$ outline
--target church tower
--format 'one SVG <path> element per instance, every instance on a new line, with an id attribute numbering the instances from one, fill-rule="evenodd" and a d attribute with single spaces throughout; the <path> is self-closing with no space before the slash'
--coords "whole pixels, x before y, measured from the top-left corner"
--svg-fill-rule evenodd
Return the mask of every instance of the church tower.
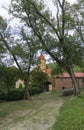
<path id="1" fill-rule="evenodd" d="M 43 70 L 41 71 L 46 72 L 46 61 L 43 55 L 44 54 L 41 54 L 38 59 L 39 61 L 38 60 L 39 64 L 38 62 L 39 70 Z"/>
<path id="2" fill-rule="evenodd" d="M 51 68 L 48 68 L 46 65 L 46 60 L 42 53 L 41 54 L 38 59 L 38 69 L 42 71 L 43 72 L 44 72 L 49 76 L 51 76 Z"/>

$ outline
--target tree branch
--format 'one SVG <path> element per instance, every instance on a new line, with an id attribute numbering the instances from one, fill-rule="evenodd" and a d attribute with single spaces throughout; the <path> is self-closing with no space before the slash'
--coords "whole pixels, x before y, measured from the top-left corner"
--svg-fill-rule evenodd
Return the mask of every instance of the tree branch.
<path id="1" fill-rule="evenodd" d="M 10 52 L 13 57 L 13 58 L 17 65 L 20 71 L 22 76 L 23 76 L 23 73 L 21 68 L 17 61 L 17 59 L 15 55 L 8 45 L 7 41 L 6 41 L 1 33 L 0 34 L 0 35 L 4 44 L 5 44 L 5 46 L 9 52 Z"/>

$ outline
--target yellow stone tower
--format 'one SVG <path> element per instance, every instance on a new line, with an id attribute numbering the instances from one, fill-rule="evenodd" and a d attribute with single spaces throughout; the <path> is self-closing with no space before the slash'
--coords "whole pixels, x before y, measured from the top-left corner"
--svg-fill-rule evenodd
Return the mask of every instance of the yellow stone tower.
<path id="1" fill-rule="evenodd" d="M 40 70 L 44 72 L 46 71 L 46 61 L 42 53 L 39 57 L 39 64 L 38 62 L 39 70 Z"/>
<path id="2" fill-rule="evenodd" d="M 44 54 L 41 54 L 38 59 L 38 66 L 39 70 L 43 71 L 44 72 L 49 76 L 51 76 L 51 68 L 48 68 L 46 65 L 46 60 L 44 56 L 42 55 Z"/>

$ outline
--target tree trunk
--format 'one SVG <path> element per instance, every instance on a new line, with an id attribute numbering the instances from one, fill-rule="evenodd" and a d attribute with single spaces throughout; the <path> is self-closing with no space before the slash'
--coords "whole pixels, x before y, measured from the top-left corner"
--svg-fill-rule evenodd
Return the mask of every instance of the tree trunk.
<path id="1" fill-rule="evenodd" d="M 72 67 L 69 68 L 69 73 L 71 77 L 72 81 L 74 85 L 74 87 L 75 93 L 73 94 L 77 95 L 80 94 L 79 84 L 78 83 L 76 78 Z"/>
<path id="2" fill-rule="evenodd" d="M 24 86 L 25 84 L 24 93 L 24 99 L 29 100 L 31 99 L 28 88 L 28 84 L 27 80 L 24 80 Z"/>

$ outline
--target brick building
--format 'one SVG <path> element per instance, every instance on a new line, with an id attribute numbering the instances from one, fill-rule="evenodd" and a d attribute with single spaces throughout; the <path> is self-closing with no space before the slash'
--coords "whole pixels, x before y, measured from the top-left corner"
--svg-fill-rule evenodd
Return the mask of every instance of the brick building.
<path id="1" fill-rule="evenodd" d="M 46 73 L 47 75 L 48 73 L 49 79 L 52 85 L 52 89 L 58 90 L 58 91 L 62 89 L 63 85 L 65 88 L 72 88 L 73 87 L 73 83 L 69 74 L 68 73 L 64 73 L 61 75 L 55 77 L 51 77 L 51 68 L 47 68 L 46 65 L 46 60 L 44 56 L 42 55 L 44 54 L 41 54 L 38 59 L 39 59 L 39 63 L 38 66 L 39 70 L 40 70 Z M 79 87 L 82 88 L 84 87 L 84 73 L 82 72 L 76 72 L 75 75 L 79 84 Z"/>
<path id="2" fill-rule="evenodd" d="M 53 89 L 60 90 L 61 90 L 63 86 L 66 88 L 72 88 L 73 87 L 73 83 L 69 74 L 67 73 L 63 73 L 63 74 L 53 78 L 51 80 L 53 88 Z M 79 87 L 82 88 L 84 87 L 84 73 L 82 72 L 76 72 L 75 75 L 77 80 L 79 84 Z"/>

